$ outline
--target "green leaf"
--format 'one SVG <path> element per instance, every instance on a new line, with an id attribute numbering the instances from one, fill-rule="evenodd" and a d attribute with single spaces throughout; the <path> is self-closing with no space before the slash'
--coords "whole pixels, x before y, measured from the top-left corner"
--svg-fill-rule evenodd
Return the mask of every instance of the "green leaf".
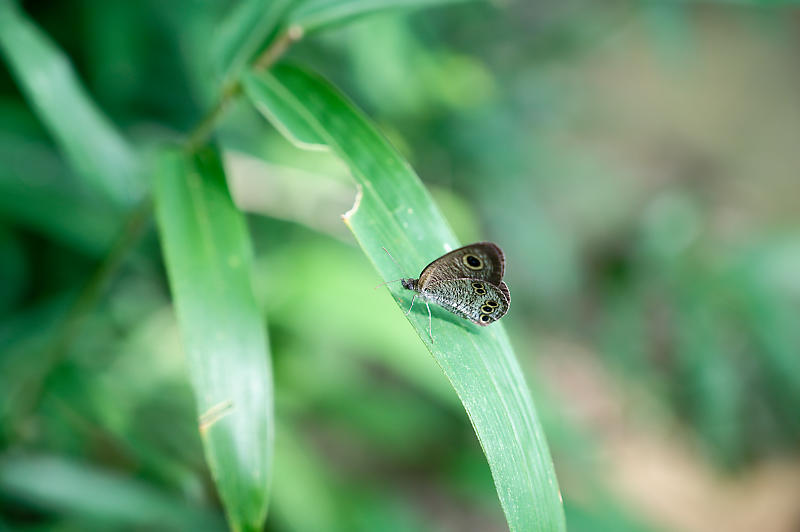
<path id="1" fill-rule="evenodd" d="M 105 523 L 105 528 L 113 524 L 115 529 L 131 527 L 135 528 L 179 530 L 221 530 L 223 524 L 219 516 L 200 508 L 192 507 L 180 500 L 149 485 L 121 474 L 51 456 L 9 455 L 0 460 L 0 491 L 35 506 L 68 514 L 87 516 Z"/>
<path id="2" fill-rule="evenodd" d="M 347 22 L 355 18 L 383 11 L 394 9 L 408 9 L 458 3 L 468 0 L 307 0 L 291 12 L 289 18 L 289 24 L 302 27 L 305 32 L 315 31 L 331 25 Z"/>
<path id="3" fill-rule="evenodd" d="M 120 225 L 120 216 L 114 211 L 59 184 L 51 183 L 43 188 L 5 174 L 0 168 L 0 214 L 6 219 L 37 231 L 55 240 L 95 257 L 100 257 L 106 254 Z"/>
<path id="4" fill-rule="evenodd" d="M 0 189 L 0 215 L 3 219 L 38 232 L 61 243 L 96 257 L 106 254 L 121 224 L 122 213 L 111 205 L 104 204 L 81 188 L 74 175 L 67 171 L 63 162 L 52 148 L 11 135 L 0 135 Z"/>
<path id="5" fill-rule="evenodd" d="M 353 208 L 344 219 L 384 279 L 395 279 L 417 273 L 434 258 L 459 245 L 456 239 L 413 170 L 375 129 L 365 116 L 323 80 L 295 68 L 278 67 L 271 73 L 247 74 L 244 79 L 245 93 L 260 109 L 271 108 L 268 118 L 293 115 L 293 120 L 281 123 L 282 130 L 303 121 L 337 154 L 346 162 L 360 187 L 360 193 Z M 483 329 L 432 305 L 434 342 L 429 338 L 427 310 L 420 304 L 408 318 L 456 390 L 472 422 L 487 458 L 509 526 L 514 531 L 565 530 L 564 516 L 551 458 L 526 383 L 503 326 L 498 323 Z M 411 293 L 391 283 L 389 289 L 402 310 L 409 307 Z M 387 247 L 400 265 L 400 270 L 381 248 Z"/>
<path id="6" fill-rule="evenodd" d="M 271 372 L 264 321 L 253 294 L 251 279 L 252 252 L 245 221 L 231 200 L 218 152 L 206 147 L 193 156 L 177 151 L 165 151 L 158 159 L 155 187 L 156 213 L 169 276 L 199 415 L 200 430 L 207 459 L 233 530 L 260 530 L 265 520 L 273 450 L 274 423 Z"/>
<path id="7" fill-rule="evenodd" d="M 77 78 L 68 60 L 40 29 L 18 10 L 11 0 L 0 0 L 0 49 L 20 87 L 39 117 L 49 130 L 77 173 L 85 179 L 92 188 L 99 190 L 117 203 L 128 204 L 141 197 L 143 190 L 137 157 L 125 140 L 95 105 Z"/>
<path id="8" fill-rule="evenodd" d="M 323 150 L 328 149 L 327 144 L 311 126 L 290 107 L 279 105 L 267 105 L 262 101 L 251 98 L 252 103 L 258 110 L 263 115 L 291 142 L 299 147 L 310 150 Z M 286 88 L 272 77 L 265 76 L 258 79 L 257 83 L 268 85 L 266 91 L 276 94 L 278 99 L 284 99 L 292 97 Z M 252 83 L 245 77 L 244 84 Z"/>
<path id="9" fill-rule="evenodd" d="M 213 43 L 213 59 L 217 70 L 224 81 L 236 77 L 266 44 L 275 33 L 282 16 L 291 0 L 242 0 L 238 5 L 234 6 L 226 18 L 221 22 Z"/>

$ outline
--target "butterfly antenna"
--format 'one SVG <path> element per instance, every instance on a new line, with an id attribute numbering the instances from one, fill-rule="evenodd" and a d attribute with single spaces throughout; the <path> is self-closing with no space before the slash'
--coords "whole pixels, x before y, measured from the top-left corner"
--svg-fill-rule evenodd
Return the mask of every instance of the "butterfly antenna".
<path id="1" fill-rule="evenodd" d="M 405 273 L 404 270 L 391 254 L 386 247 L 382 247 L 382 248 L 390 258 L 403 273 Z"/>
<path id="2" fill-rule="evenodd" d="M 417 296 L 416 292 L 412 298 L 411 304 L 408 310 L 409 311 L 406 311 L 405 315 L 408 316 L 412 309 L 416 298 Z"/>
<path id="3" fill-rule="evenodd" d="M 373 288 L 376 289 L 386 285 L 387 284 L 394 282 L 402 281 L 402 278 L 398 279 L 383 282 Z"/>

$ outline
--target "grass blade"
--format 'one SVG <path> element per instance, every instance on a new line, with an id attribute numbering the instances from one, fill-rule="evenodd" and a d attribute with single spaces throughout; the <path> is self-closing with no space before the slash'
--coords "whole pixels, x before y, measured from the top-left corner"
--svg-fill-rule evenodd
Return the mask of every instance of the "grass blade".
<path id="1" fill-rule="evenodd" d="M 243 216 L 235 207 L 231 199 L 218 153 L 209 147 L 194 156 L 168 151 L 162 154 L 158 162 L 155 187 L 156 212 L 169 276 L 199 415 L 200 430 L 207 459 L 233 530 L 261 530 L 266 514 L 273 444 L 272 381 L 265 326 L 252 291 L 250 272 L 252 259 L 249 237 Z"/>
<path id="2" fill-rule="evenodd" d="M 280 20 L 290 0 L 243 0 L 233 7 L 230 13 L 221 23 L 215 37 L 213 45 L 213 57 L 217 71 L 224 80 L 228 80 L 238 75 L 247 64 L 265 45 L 277 29 Z"/>
<path id="3" fill-rule="evenodd" d="M 467 0 L 308 0 L 292 11 L 289 17 L 290 24 L 302 27 L 305 32 L 311 32 L 329 26 L 346 22 L 358 17 L 382 11 L 393 9 L 410 9 L 463 2 Z"/>
<path id="4" fill-rule="evenodd" d="M 100 191 L 118 203 L 129 204 L 141 197 L 143 190 L 137 157 L 126 141 L 95 105 L 84 89 L 64 55 L 10 0 L 0 0 L 0 47 L 19 86 L 42 121 L 47 127 L 77 173 L 86 180 L 91 187 Z"/>
<path id="5" fill-rule="evenodd" d="M 361 190 L 355 206 L 344 218 L 361 245 L 384 279 L 395 279 L 403 275 L 416 275 L 430 260 L 458 246 L 455 237 L 414 172 L 363 115 L 323 80 L 291 67 L 277 67 L 272 73 L 248 74 L 243 81 L 246 94 L 260 108 L 272 108 L 267 118 L 294 115 L 292 122 L 280 124 L 283 130 L 295 122 L 304 121 L 348 164 Z M 432 306 L 434 343 L 428 337 L 428 314 L 421 304 L 408 317 L 457 392 L 472 422 L 487 458 L 509 526 L 514 531 L 565 530 L 564 516 L 551 458 L 526 384 L 502 324 L 480 328 Z M 408 309 L 411 294 L 395 284 L 388 287 L 401 308 Z M 400 264 L 402 272 L 383 251 L 383 245 L 389 249 Z"/>
<path id="6" fill-rule="evenodd" d="M 7 455 L 0 462 L 0 492 L 38 507 L 55 510 L 61 513 L 88 517 L 102 523 L 105 528 L 131 528 L 210 531 L 224 529 L 221 516 L 187 504 L 175 497 L 141 481 L 130 478 L 121 474 L 74 462 L 55 456 Z"/>

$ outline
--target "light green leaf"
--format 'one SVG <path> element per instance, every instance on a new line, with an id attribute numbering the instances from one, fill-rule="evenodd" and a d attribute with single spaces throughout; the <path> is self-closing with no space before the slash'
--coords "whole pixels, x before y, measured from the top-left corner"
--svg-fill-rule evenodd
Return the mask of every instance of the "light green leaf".
<path id="1" fill-rule="evenodd" d="M 365 116 L 323 80 L 294 68 L 278 67 L 272 73 L 248 74 L 243 81 L 246 94 L 260 108 L 271 108 L 268 118 L 293 115 L 293 120 L 281 123 L 281 129 L 288 129 L 291 124 L 304 121 L 347 163 L 360 187 L 360 194 L 353 209 L 345 215 L 345 220 L 384 279 L 416 275 L 428 262 L 459 244 L 412 169 L 374 128 Z M 551 458 L 527 386 L 502 324 L 481 328 L 432 305 L 434 342 L 429 338 L 427 313 L 424 305 L 418 305 L 408 318 L 457 392 L 472 422 L 490 465 L 498 493 L 512 531 L 540 531 L 565 530 L 564 516 Z M 411 293 L 391 283 L 389 290 L 403 310 L 409 307 Z M 385 245 L 400 264 L 401 271 L 383 251 Z"/>
<path id="2" fill-rule="evenodd" d="M 10 0 L 0 0 L 0 47 L 19 86 L 42 121 L 47 127 L 77 173 L 85 179 L 92 188 L 99 190 L 118 203 L 128 204 L 138 199 L 144 191 L 137 157 L 125 140 L 95 105 L 77 78 L 67 58 Z"/>
<path id="3" fill-rule="evenodd" d="M 224 80 L 229 80 L 237 76 L 267 43 L 278 27 L 280 20 L 291 0 L 241 0 L 220 24 L 213 42 L 213 58 L 217 71 Z"/>
<path id="4" fill-rule="evenodd" d="M 272 381 L 264 320 L 256 303 L 251 284 L 251 246 L 244 218 L 231 201 L 218 152 L 206 147 L 193 156 L 177 151 L 164 151 L 158 160 L 155 187 L 156 212 L 170 282 L 199 415 L 200 430 L 207 459 L 233 530 L 261 530 L 266 516 L 274 433 Z"/>
<path id="5" fill-rule="evenodd" d="M 25 501 L 34 506 L 67 514 L 89 517 L 114 528 L 127 527 L 167 530 L 222 530 L 223 522 L 218 515 L 200 508 L 192 507 L 184 502 L 145 483 L 114 472 L 52 456 L 9 455 L 0 460 L 0 492 Z"/>
<path id="6" fill-rule="evenodd" d="M 467 0 L 307 0 L 291 12 L 289 18 L 290 25 L 301 26 L 305 32 L 315 31 L 331 25 L 343 23 L 358 17 L 393 9 L 410 9 L 463 2 Z"/>
<path id="7" fill-rule="evenodd" d="M 324 150 L 328 148 L 326 143 L 308 123 L 289 107 L 277 105 L 267 105 L 262 101 L 251 98 L 253 105 L 288 139 L 294 144 L 302 148 L 312 150 Z M 265 92 L 274 93 L 278 99 L 285 99 L 291 96 L 285 87 L 271 77 L 267 76 L 256 78 L 245 76 L 242 83 L 246 86 L 254 83 L 269 85 L 265 88 Z M 252 87 L 246 90 L 253 90 Z"/>

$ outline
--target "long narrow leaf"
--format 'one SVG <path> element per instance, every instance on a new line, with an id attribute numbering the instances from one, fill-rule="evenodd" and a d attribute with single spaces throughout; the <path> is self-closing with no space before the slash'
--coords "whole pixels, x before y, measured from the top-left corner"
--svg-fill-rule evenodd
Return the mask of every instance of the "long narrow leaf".
<path id="1" fill-rule="evenodd" d="M 4 55 L 21 89 L 42 121 L 46 125 L 71 164 L 79 175 L 86 179 L 90 186 L 102 192 L 118 203 L 127 204 L 139 199 L 143 190 L 137 157 L 125 140 L 95 105 L 84 89 L 64 55 L 34 24 L 17 9 L 11 0 L 0 0 L 0 50 Z"/>
<path id="2" fill-rule="evenodd" d="M 278 26 L 280 19 L 290 0 L 241 0 L 221 23 L 213 41 L 213 58 L 217 71 L 223 79 L 228 80 L 238 75 L 247 64 L 266 43 Z"/>
<path id="3" fill-rule="evenodd" d="M 57 511 L 61 513 L 89 517 L 101 522 L 108 528 L 137 528 L 168 530 L 194 530 L 203 531 L 222 530 L 224 524 L 220 516 L 201 508 L 193 507 L 177 498 L 141 481 L 129 478 L 118 473 L 70 461 L 60 457 L 41 455 L 36 456 L 11 454 L 0 459 L 0 492 L 24 501 L 33 506 Z"/>
<path id="4" fill-rule="evenodd" d="M 348 164 L 361 189 L 361 194 L 345 220 L 365 251 L 385 280 L 418 273 L 430 260 L 457 246 L 458 242 L 414 172 L 362 114 L 324 81 L 295 68 L 281 67 L 271 73 L 249 74 L 244 79 L 245 92 L 259 108 L 273 108 L 267 117 L 294 115 L 294 120 L 280 125 L 283 130 L 295 122 L 304 121 Z M 526 383 L 502 325 L 497 323 L 483 329 L 432 306 L 434 342 L 429 337 L 427 312 L 421 304 L 408 318 L 456 390 L 473 424 L 488 460 L 510 528 L 515 531 L 563 530 L 565 526 L 559 491 L 550 456 Z M 389 288 L 402 309 L 408 308 L 411 294 L 395 284 Z M 383 246 L 389 249 L 400 264 L 402 271 L 384 254 Z"/>
<path id="5" fill-rule="evenodd" d="M 218 153 L 208 147 L 194 156 L 168 151 L 162 154 L 158 162 L 155 189 L 157 216 L 170 281 L 199 414 L 200 430 L 206 455 L 233 530 L 261 530 L 266 514 L 273 442 L 272 382 L 265 326 L 251 287 L 251 247 L 244 219 L 231 200 Z"/>
<path id="6" fill-rule="evenodd" d="M 329 26 L 346 22 L 358 17 L 382 11 L 393 9 L 408 9 L 463 2 L 468 0 L 307 0 L 291 12 L 289 19 L 291 24 L 302 27 L 305 32 L 311 32 Z"/>

